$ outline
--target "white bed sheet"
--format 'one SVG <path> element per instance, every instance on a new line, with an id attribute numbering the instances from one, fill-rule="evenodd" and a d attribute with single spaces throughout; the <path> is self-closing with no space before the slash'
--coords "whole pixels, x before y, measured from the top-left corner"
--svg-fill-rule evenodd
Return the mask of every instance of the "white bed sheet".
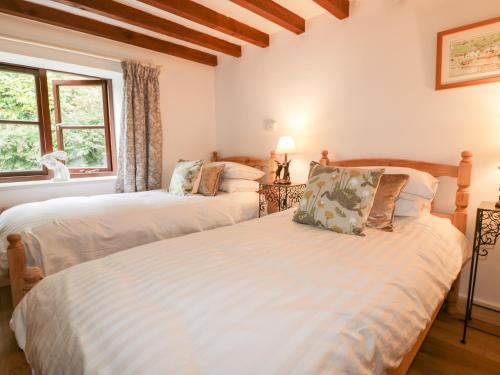
<path id="1" fill-rule="evenodd" d="M 100 195 L 85 197 L 66 197 L 16 206 L 0 214 L 0 275 L 7 273 L 7 235 L 11 233 L 20 233 L 23 238 L 29 266 L 41 266 L 46 276 L 76 264 L 86 261 L 100 258 L 118 251 L 152 242 L 249 220 L 258 216 L 258 194 L 254 192 L 220 193 L 214 197 L 206 197 L 201 195 L 177 196 L 160 190 L 135 193 Z"/>
<path id="2" fill-rule="evenodd" d="M 457 275 L 467 254 L 465 237 L 445 219 L 429 216 L 398 220 L 396 232 L 390 233 L 368 229 L 365 237 L 343 235 L 291 222 L 291 211 L 281 213 L 231 226 L 154 243 L 121 252 L 99 260 L 81 264 L 43 279 L 21 302 L 14 312 L 11 326 L 32 367 L 38 374 L 61 373 L 104 374 L 379 374 L 399 364 L 404 355 L 413 345 Z"/>

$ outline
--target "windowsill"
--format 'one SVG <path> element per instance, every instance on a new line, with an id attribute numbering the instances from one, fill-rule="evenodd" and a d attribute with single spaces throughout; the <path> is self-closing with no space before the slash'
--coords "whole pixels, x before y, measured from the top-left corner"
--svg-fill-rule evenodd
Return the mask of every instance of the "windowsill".
<path id="1" fill-rule="evenodd" d="M 16 182 L 10 182 L 0 183 L 0 190 L 7 190 L 11 189 L 44 187 L 53 186 L 69 186 L 77 184 L 99 183 L 108 181 L 112 181 L 116 180 L 116 175 L 111 176 L 89 177 L 78 178 L 74 178 L 64 182 L 54 182 L 50 180 L 39 180 Z"/>

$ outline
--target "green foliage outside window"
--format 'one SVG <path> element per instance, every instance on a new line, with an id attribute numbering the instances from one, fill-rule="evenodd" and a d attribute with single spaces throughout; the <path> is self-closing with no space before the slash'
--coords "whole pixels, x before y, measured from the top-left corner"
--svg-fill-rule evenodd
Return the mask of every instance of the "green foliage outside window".
<path id="1" fill-rule="evenodd" d="M 0 124 L 0 172 L 29 170 L 41 170 L 38 160 L 41 155 L 39 130 L 37 125 L 28 125 Z M 38 121 L 38 115 L 34 75 L 29 74 L 0 70 L 0 120 L 11 120 Z M 61 95 L 62 123 L 70 125 L 103 125 L 102 93 L 100 86 L 83 86 L 69 87 L 61 87 Z M 71 167 L 102 167 L 106 165 L 106 150 L 104 132 L 101 128 L 93 130 L 63 130 L 64 148 L 68 155 L 67 165 Z M 54 99 L 52 93 L 52 79 L 83 79 L 66 73 L 48 72 L 49 106 L 51 116 L 52 138 L 54 149 L 57 149 L 54 109 Z"/>

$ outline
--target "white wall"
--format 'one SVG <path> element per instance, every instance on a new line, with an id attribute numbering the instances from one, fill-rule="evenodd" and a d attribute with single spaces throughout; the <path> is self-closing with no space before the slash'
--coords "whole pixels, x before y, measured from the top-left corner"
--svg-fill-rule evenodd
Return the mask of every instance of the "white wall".
<path id="1" fill-rule="evenodd" d="M 326 13 L 307 22 L 305 35 L 297 36 L 286 31 L 274 35 L 268 49 L 245 48 L 244 57 L 238 60 L 222 59 L 216 73 L 217 150 L 226 154 L 240 153 L 262 156 L 275 147 L 279 135 L 288 133 L 294 135 L 300 152 L 292 162 L 292 176 L 302 181 L 306 178 L 308 160 L 318 160 L 320 150 L 327 149 L 337 158 L 374 157 L 399 157 L 457 164 L 461 150 L 468 149 L 474 152 L 473 183 L 468 237 L 472 234 L 476 207 L 481 200 L 497 200 L 500 177 L 497 167 L 500 163 L 500 83 L 440 91 L 434 91 L 436 35 L 439 31 L 500 15 L 500 2 L 492 0 L 352 0 L 351 16 L 343 22 Z M 500 308 L 500 246 L 480 263 L 476 299 Z M 276 133 L 266 131 L 263 124 L 270 119 L 276 120 L 281 126 Z"/>
<path id="2" fill-rule="evenodd" d="M 96 55 L 108 56 L 121 60 L 128 58 L 163 66 L 160 77 L 161 107 L 164 140 L 164 168 L 163 181 L 164 185 L 168 183 L 173 167 L 179 158 L 209 158 L 211 152 L 215 150 L 215 126 L 214 69 L 211 67 L 120 43 L 27 20 L 0 14 L 0 35 L 87 52 Z M 94 74 L 98 76 L 113 78 L 115 109 L 115 124 L 119 124 L 121 116 L 121 67 L 119 62 L 75 53 L 0 39 L 0 61 L 29 65 L 38 63 L 48 67 L 78 73 Z M 86 195 L 102 193 L 112 193 L 114 189 L 114 180 L 109 178 L 94 182 L 73 180 L 70 184 L 27 184 L 23 187 L 0 185 L 0 209 L 19 203 L 66 195 Z"/>

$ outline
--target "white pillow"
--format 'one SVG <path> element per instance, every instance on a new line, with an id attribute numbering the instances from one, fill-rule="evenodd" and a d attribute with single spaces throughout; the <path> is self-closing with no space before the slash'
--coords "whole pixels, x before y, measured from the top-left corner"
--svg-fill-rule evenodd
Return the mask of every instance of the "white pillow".
<path id="1" fill-rule="evenodd" d="M 385 168 L 385 174 L 406 174 L 410 177 L 408 182 L 401 192 L 410 194 L 430 200 L 434 198 L 438 188 L 439 180 L 427 172 L 420 171 L 412 168 L 402 167 L 381 166 L 372 168 Z"/>
<path id="2" fill-rule="evenodd" d="M 212 162 L 207 164 L 207 167 L 212 166 L 224 164 L 225 166 L 223 175 L 223 179 L 236 179 L 253 180 L 257 180 L 261 178 L 265 175 L 265 172 L 255 168 L 245 165 L 239 163 L 231 162 L 219 161 L 221 162 Z"/>
<path id="3" fill-rule="evenodd" d="M 431 210 L 431 200 L 427 199 L 417 196 L 411 194 L 401 193 L 400 196 L 396 202 L 395 207 L 394 216 L 418 217 L 425 214 L 429 214 Z"/>
<path id="4" fill-rule="evenodd" d="M 257 192 L 259 189 L 259 182 L 246 179 L 223 179 L 219 187 L 219 191 L 220 190 L 231 193 L 234 192 Z"/>

